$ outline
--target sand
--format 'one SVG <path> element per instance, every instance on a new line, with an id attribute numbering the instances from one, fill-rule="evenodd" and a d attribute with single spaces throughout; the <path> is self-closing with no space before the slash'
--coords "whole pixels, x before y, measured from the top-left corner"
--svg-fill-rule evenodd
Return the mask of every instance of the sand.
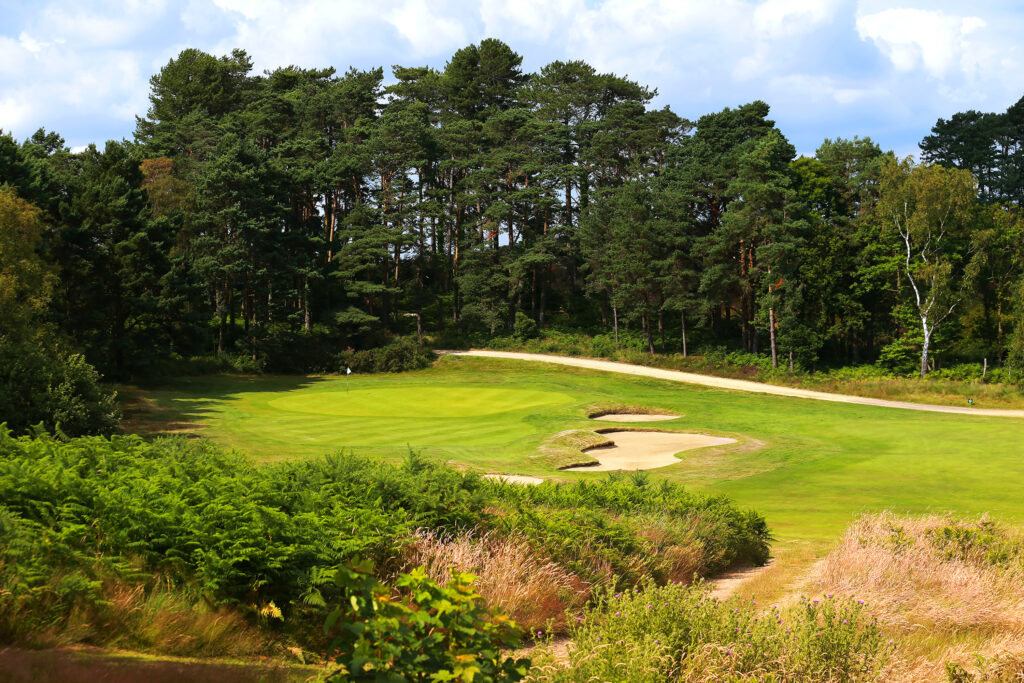
<path id="1" fill-rule="evenodd" d="M 615 444 L 584 450 L 587 454 L 597 460 L 600 464 L 596 466 L 585 466 L 566 468 L 566 470 L 596 472 L 623 470 L 654 469 L 678 463 L 679 459 L 674 456 L 680 452 L 703 447 L 736 443 L 735 439 L 691 433 L 624 431 L 603 433 Z"/>
<path id="2" fill-rule="evenodd" d="M 499 474 L 486 474 L 482 476 L 485 478 L 501 481 L 505 483 L 524 485 L 541 485 L 545 480 L 541 478 L 521 475 Z"/>
<path id="3" fill-rule="evenodd" d="M 1011 417 L 1024 418 L 1024 410 L 1014 409 L 986 409 L 916 403 L 828 393 L 743 380 L 731 379 L 608 361 L 552 355 L 479 350 L 465 351 L 439 351 L 439 353 L 543 362 L 654 378 L 718 388 L 845 403 L 912 410 L 982 416 Z"/>
<path id="4" fill-rule="evenodd" d="M 617 413 L 601 415 L 591 418 L 595 420 L 622 423 L 631 423 L 650 422 L 665 421 L 677 419 L 682 416 L 676 415 L 635 414 Z"/>

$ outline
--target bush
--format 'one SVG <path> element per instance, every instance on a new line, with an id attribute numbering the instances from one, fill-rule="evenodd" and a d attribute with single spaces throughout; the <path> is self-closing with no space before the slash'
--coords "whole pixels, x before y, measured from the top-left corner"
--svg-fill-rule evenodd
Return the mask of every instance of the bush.
<path id="1" fill-rule="evenodd" d="M 115 392 L 101 387 L 99 374 L 81 355 L 73 353 L 47 334 L 41 333 L 22 341 L 0 337 L 0 423 L 6 422 L 9 429 L 20 434 L 41 423 L 48 430 L 58 430 L 69 436 L 92 434 L 110 434 L 117 431 L 120 413 Z"/>
<path id="2" fill-rule="evenodd" d="M 372 575 L 372 565 L 355 563 L 337 568 L 335 579 L 340 591 L 349 598 L 328 615 L 324 628 L 334 636 L 329 649 L 334 665 L 327 679 L 343 681 L 472 681 L 480 683 L 521 680 L 530 666 L 529 660 L 503 657 L 502 650 L 518 645 L 520 633 L 516 625 L 500 614 L 489 611 L 473 587 L 474 576 L 455 572 L 445 587 L 427 578 L 422 568 L 399 576 L 394 584 L 402 592 L 396 596 Z"/>
<path id="3" fill-rule="evenodd" d="M 368 373 L 391 372 L 399 372 L 422 369 L 432 364 L 436 357 L 428 346 L 411 337 L 400 337 L 383 346 L 360 351 L 347 350 L 337 357 L 337 368 L 343 372 L 347 365 L 355 372 Z"/>
<path id="4" fill-rule="evenodd" d="M 167 358 L 158 360 L 148 367 L 145 374 L 146 378 L 180 377 L 205 375 L 223 373 L 252 374 L 261 374 L 264 370 L 264 363 L 263 359 L 252 360 L 251 355 L 222 353 L 218 355 L 195 356 L 187 358 L 174 354 Z"/>
<path id="5" fill-rule="evenodd" d="M 551 484 L 526 487 L 499 486 L 500 495 L 510 510 L 500 519 L 502 524 L 530 539 L 552 557 L 587 580 L 600 583 L 611 579 L 611 573 L 633 584 L 649 578 L 661 582 L 676 580 L 689 582 L 697 575 L 707 576 L 737 564 L 764 564 L 769 557 L 771 536 L 763 517 L 752 511 L 741 510 L 723 496 L 708 496 L 689 493 L 680 485 L 666 481 L 652 482 L 644 472 L 627 475 L 615 473 L 597 483 Z"/>
<path id="6" fill-rule="evenodd" d="M 865 680 L 877 677 L 891 650 L 873 620 L 864 615 L 864 605 L 849 599 L 806 600 L 787 608 L 760 608 L 754 603 L 737 599 L 721 602 L 712 598 L 704 586 L 686 587 L 677 584 L 616 592 L 609 588 L 569 632 L 574 645 L 567 666 L 546 671 L 536 670 L 530 680 L 566 683 L 593 681 L 628 681 L 632 683 L 674 681 L 745 680 L 825 681 L 832 680 Z"/>
<path id="7" fill-rule="evenodd" d="M 520 341 L 523 341 L 537 337 L 538 332 L 538 327 L 536 322 L 531 318 L 521 311 L 517 311 L 516 314 L 513 329 L 513 336 Z"/>

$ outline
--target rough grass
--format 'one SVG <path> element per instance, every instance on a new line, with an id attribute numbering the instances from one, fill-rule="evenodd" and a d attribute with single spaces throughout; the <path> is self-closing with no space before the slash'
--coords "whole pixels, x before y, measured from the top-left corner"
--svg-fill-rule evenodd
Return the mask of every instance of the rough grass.
<path id="1" fill-rule="evenodd" d="M 554 435 L 543 443 L 538 449 L 538 455 L 532 457 L 546 463 L 557 469 L 598 464 L 598 461 L 583 451 L 588 449 L 613 445 L 613 441 L 607 437 L 594 431 L 584 430 L 568 430 Z"/>
<path id="2" fill-rule="evenodd" d="M 0 611 L 0 636 L 4 642 L 30 648 L 51 648 L 81 644 L 184 657 L 247 657 L 280 654 L 280 649 L 268 634 L 260 631 L 237 612 L 225 608 L 215 609 L 189 599 L 179 592 L 160 586 L 153 587 L 121 580 L 107 580 L 102 584 L 99 603 L 80 603 L 72 607 L 66 619 L 45 628 L 37 628 L 39 605 L 6 602 L 6 609 Z M 50 581 L 59 582 L 63 579 L 57 574 Z"/>
<path id="3" fill-rule="evenodd" d="M 662 409 L 630 404 L 608 403 L 589 406 L 587 412 L 588 418 L 593 419 L 607 415 L 615 414 L 630 415 L 676 415 L 681 418 L 681 415 Z"/>
<path id="4" fill-rule="evenodd" d="M 943 679 L 948 666 L 968 676 L 1010 671 L 1024 676 L 1024 540 L 1020 533 L 982 518 L 966 519 L 945 515 L 914 518 L 886 513 L 862 517 L 844 533 L 837 547 L 821 562 L 813 585 L 822 592 L 850 595 L 867 602 L 900 644 L 900 651 L 886 677 L 893 680 L 930 681 Z M 996 677 L 977 680 L 1013 680 Z"/>
<path id="5" fill-rule="evenodd" d="M 712 598 L 704 586 L 669 585 L 633 591 L 609 592 L 573 624 L 567 662 L 559 661 L 553 647 L 536 653 L 536 664 L 527 680 L 533 683 L 586 683 L 598 681 L 627 681 L 634 683 L 737 681 L 854 681 L 875 679 L 891 650 L 872 619 L 856 601 L 839 599 L 807 601 L 787 607 L 765 606 L 739 599 L 720 601 Z"/>
<path id="6" fill-rule="evenodd" d="M 552 628 L 564 633 L 568 611 L 580 608 L 590 596 L 591 586 L 570 571 L 535 551 L 524 538 L 514 535 L 503 535 L 492 532 L 476 533 L 469 532 L 456 535 L 437 535 L 421 529 L 406 553 L 407 567 L 426 566 L 429 577 L 443 585 L 450 577 L 452 569 L 472 573 L 478 577 L 474 587 L 485 599 L 488 605 L 497 607 L 529 631 Z"/>

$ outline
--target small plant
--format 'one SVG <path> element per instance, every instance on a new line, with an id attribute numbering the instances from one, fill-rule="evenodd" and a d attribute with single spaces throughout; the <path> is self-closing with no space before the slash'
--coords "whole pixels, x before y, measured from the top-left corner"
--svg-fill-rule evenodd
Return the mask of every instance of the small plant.
<path id="1" fill-rule="evenodd" d="M 402 592 L 397 596 L 375 578 L 370 564 L 357 562 L 337 569 L 336 584 L 348 598 L 330 613 L 325 623 L 325 632 L 332 636 L 330 651 L 333 662 L 326 679 L 340 681 L 460 681 L 479 683 L 522 680 L 530 666 L 529 660 L 504 657 L 501 650 L 517 645 L 521 634 L 514 622 L 502 615 L 489 611 L 474 588 L 472 575 L 455 572 L 446 586 L 441 586 L 427 577 L 423 567 L 399 576 L 395 586 Z"/>

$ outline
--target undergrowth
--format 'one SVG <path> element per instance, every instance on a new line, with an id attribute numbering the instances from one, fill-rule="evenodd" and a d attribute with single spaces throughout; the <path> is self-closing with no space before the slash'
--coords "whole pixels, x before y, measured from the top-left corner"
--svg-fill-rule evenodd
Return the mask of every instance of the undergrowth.
<path id="1" fill-rule="evenodd" d="M 961 518 L 949 515 L 903 517 L 887 513 L 862 517 L 846 531 L 836 548 L 822 561 L 814 584 L 819 590 L 857 596 L 871 603 L 881 622 L 900 642 L 900 649 L 886 677 L 892 680 L 917 681 L 941 680 L 944 675 L 955 681 L 1019 681 L 1024 672 L 1024 537 L 1019 532 L 986 518 Z"/>
<path id="2" fill-rule="evenodd" d="M 610 477 L 599 483 L 522 488 L 499 484 L 411 455 L 400 467 L 346 454 L 261 466 L 199 440 L 163 439 L 151 442 L 132 436 L 62 440 L 49 436 L 15 438 L 0 429 L 0 642 L 31 645 L 129 642 L 146 650 L 166 647 L 167 637 L 146 632 L 147 625 L 179 623 L 190 635 L 172 648 L 182 654 L 266 649 L 258 636 L 239 636 L 241 626 L 255 626 L 275 640 L 318 650 L 323 646 L 322 617 L 327 606 L 343 598 L 337 585 L 323 579 L 335 568 L 358 558 L 374 562 L 381 579 L 393 580 L 414 561 L 438 572 L 488 570 L 493 580 L 487 594 L 494 605 L 517 613 L 529 626 L 585 601 L 593 588 L 618 578 L 634 584 L 651 575 L 659 580 L 686 579 L 736 563 L 764 561 L 770 539 L 763 519 L 720 498 L 694 495 L 673 484 L 653 485 L 646 477 Z M 495 564 L 520 562 L 527 554 L 565 589 L 550 590 L 528 574 Z M 484 552 L 447 552 L 446 543 L 485 543 Z M 135 620 L 116 618 L 118 600 L 129 613 L 149 615 Z M 504 560 L 491 554 L 505 544 Z M 532 613 L 527 605 L 544 605 Z"/>
<path id="3" fill-rule="evenodd" d="M 628 681 L 635 683 L 717 681 L 851 681 L 876 679 L 892 649 L 861 602 L 844 599 L 804 600 L 788 607 L 764 606 L 738 599 L 719 601 L 711 597 L 705 586 L 651 585 L 617 592 L 610 588 L 573 624 L 568 662 L 560 665 L 541 651 L 528 681 L 539 683 L 570 683 L 594 681 Z"/>

